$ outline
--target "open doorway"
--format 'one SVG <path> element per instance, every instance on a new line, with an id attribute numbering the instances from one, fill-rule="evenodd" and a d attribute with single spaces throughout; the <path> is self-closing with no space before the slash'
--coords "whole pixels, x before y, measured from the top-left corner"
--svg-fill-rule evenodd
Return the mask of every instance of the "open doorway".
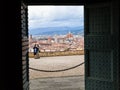
<path id="1" fill-rule="evenodd" d="M 49 85 L 53 85 L 53 88 L 55 88 L 55 85 L 51 84 L 50 83 L 57 80 L 58 82 L 53 83 L 57 85 L 56 89 L 54 90 L 66 90 L 66 89 L 73 90 L 84 90 L 84 80 L 82 79 L 81 78 L 83 87 L 78 87 L 76 86 L 80 86 L 81 82 L 79 81 L 81 77 L 84 78 L 84 17 L 83 6 L 28 6 L 29 34 L 29 64 L 30 68 L 29 73 L 30 71 L 29 77 L 30 75 L 31 88 L 29 89 L 34 90 L 35 90 L 36 87 L 38 90 L 46 90 L 46 88 L 51 88 L 48 90 L 53 90 L 52 87 L 47 87 L 43 88 L 42 85 L 47 85 L 47 82 L 49 82 Z M 34 59 L 33 48 L 35 44 L 39 44 L 39 55 L 40 57 L 38 59 Z M 61 85 L 59 81 L 63 82 L 67 80 L 67 78 L 72 81 L 68 81 L 64 83 L 64 85 Z M 75 83 L 75 86 L 69 86 L 65 83 Z M 61 88 L 65 86 L 66 85 L 65 89 L 58 89 L 60 88 L 58 86 L 62 86 Z M 36 82 L 42 82 L 40 83 L 34 83 Z M 47 81 L 43 81 L 43 79 L 45 80 Z M 35 86 L 39 86 L 38 88 Z"/>

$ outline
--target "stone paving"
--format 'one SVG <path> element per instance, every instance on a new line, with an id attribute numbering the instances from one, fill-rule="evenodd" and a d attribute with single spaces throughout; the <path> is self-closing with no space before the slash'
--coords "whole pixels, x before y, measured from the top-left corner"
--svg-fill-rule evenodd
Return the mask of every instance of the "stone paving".
<path id="1" fill-rule="evenodd" d="M 45 70 L 57 70 L 69 68 L 77 65 L 83 62 L 84 62 L 84 55 L 75 55 L 71 56 L 65 56 L 49 57 L 42 57 L 39 59 L 30 58 L 29 61 L 29 66 L 33 68 Z M 69 76 L 80 75 L 84 75 L 84 64 L 80 66 L 70 70 L 59 72 L 44 72 L 36 71 L 29 69 L 29 73 L 30 79 L 40 78 L 47 77 L 54 77 Z"/>
<path id="2" fill-rule="evenodd" d="M 49 78 L 43 78 L 30 80 L 30 90 L 85 90 L 84 87 L 84 76 L 69 76 L 71 77 L 67 76 L 69 77 L 63 77 Z"/>
<path id="3" fill-rule="evenodd" d="M 30 73 L 29 72 L 30 80 L 30 90 L 84 90 L 84 64 L 76 68 L 70 70 L 59 72 L 45 72 L 35 71 L 30 69 L 29 71 Z M 79 64 L 80 63 L 84 62 L 84 55 L 76 55 L 72 56 L 66 56 L 50 57 L 42 57 L 39 59 L 30 58 L 29 60 L 30 62 L 29 61 L 29 66 L 34 68 L 46 70 L 54 70 L 68 68 Z"/>

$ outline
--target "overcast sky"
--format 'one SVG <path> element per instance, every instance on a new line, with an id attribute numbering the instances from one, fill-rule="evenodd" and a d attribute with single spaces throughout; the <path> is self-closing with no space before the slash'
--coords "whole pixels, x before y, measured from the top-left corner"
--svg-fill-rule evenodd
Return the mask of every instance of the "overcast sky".
<path id="1" fill-rule="evenodd" d="M 70 27 L 83 26 L 83 19 L 84 13 L 83 6 L 28 6 L 28 15 L 29 29 L 41 28 L 46 27 Z"/>

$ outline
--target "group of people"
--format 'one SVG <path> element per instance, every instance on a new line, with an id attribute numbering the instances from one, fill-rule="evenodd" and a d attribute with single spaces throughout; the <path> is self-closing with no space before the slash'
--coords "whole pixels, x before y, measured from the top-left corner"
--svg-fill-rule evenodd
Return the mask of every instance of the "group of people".
<path id="1" fill-rule="evenodd" d="M 35 60 L 36 59 L 40 58 L 39 51 L 40 53 L 39 46 L 38 44 L 35 44 L 33 48 L 34 56 Z"/>

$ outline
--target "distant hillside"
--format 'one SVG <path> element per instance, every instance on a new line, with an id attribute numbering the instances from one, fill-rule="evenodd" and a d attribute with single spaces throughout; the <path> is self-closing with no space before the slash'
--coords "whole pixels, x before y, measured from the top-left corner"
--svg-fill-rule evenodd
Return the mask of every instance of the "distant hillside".
<path id="1" fill-rule="evenodd" d="M 84 27 L 82 26 L 78 27 L 53 27 L 41 28 L 33 29 L 29 30 L 29 34 L 36 35 L 55 35 L 55 34 L 59 35 L 63 35 L 68 33 L 69 32 L 73 33 L 74 34 L 78 34 L 83 35 L 84 33 Z"/>

